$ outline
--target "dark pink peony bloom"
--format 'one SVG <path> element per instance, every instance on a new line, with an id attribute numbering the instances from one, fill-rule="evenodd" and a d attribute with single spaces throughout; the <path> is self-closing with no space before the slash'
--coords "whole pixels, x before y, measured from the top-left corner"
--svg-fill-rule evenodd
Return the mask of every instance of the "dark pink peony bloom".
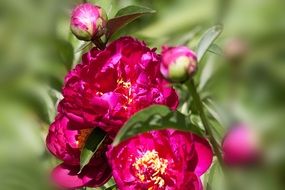
<path id="1" fill-rule="evenodd" d="M 84 186 L 88 186 L 95 187 L 100 186 L 106 182 L 111 176 L 111 170 L 109 166 L 106 162 L 106 157 L 105 153 L 107 149 L 107 145 L 100 147 L 99 151 L 95 154 L 88 165 L 84 167 L 83 171 L 79 174 L 80 153 L 82 149 L 89 134 L 91 133 L 92 129 L 82 129 L 78 130 L 73 128 L 74 124 L 65 116 L 59 113 L 55 121 L 50 127 L 46 142 L 48 148 L 51 153 L 64 162 L 55 168 L 53 172 L 53 178 L 56 183 L 63 187 L 68 188 L 76 188 Z"/>
<path id="2" fill-rule="evenodd" d="M 257 134 L 255 133 L 244 124 L 238 124 L 234 126 L 228 131 L 228 132 L 225 137 L 222 144 L 224 160 L 226 164 L 231 165 L 239 165 L 252 164 L 257 161 L 260 155 L 260 149 Z"/>
<path id="3" fill-rule="evenodd" d="M 202 190 L 202 185 L 199 178 L 203 173 L 205 173 L 212 163 L 213 154 L 209 143 L 204 139 L 190 133 L 172 130 L 164 130 L 160 131 L 154 131 L 136 136 L 123 142 L 116 147 L 110 149 L 107 153 L 107 155 L 113 171 L 113 176 L 120 190 Z"/>
<path id="4" fill-rule="evenodd" d="M 61 103 L 61 111 L 71 119 L 78 123 L 77 128 L 85 128 L 87 123 L 90 126 L 98 126 L 107 132 L 113 137 L 128 118 L 136 112 L 148 106 L 155 104 L 164 104 L 175 110 L 178 104 L 178 98 L 176 92 L 169 85 L 160 73 L 159 69 L 161 61 L 160 55 L 156 54 L 154 49 L 150 49 L 142 42 L 130 37 L 123 37 L 108 45 L 106 49 L 102 51 L 94 49 L 84 55 L 82 59 L 82 63 L 76 66 L 66 77 L 63 92 L 64 98 Z"/>
<path id="5" fill-rule="evenodd" d="M 162 63 L 160 68 L 161 72 L 165 78 L 171 81 L 176 82 L 183 82 L 188 78 L 192 76 L 195 73 L 197 65 L 197 58 L 195 53 L 187 47 L 186 46 L 168 47 L 164 46 L 162 52 Z"/>
<path id="6" fill-rule="evenodd" d="M 83 4 L 79 4 L 72 12 L 71 17 L 71 21 L 70 26 L 73 33 L 78 39 L 88 41 L 101 36 L 105 33 L 105 31 L 107 20 L 107 16 L 105 12 L 101 7 L 93 5 L 94 4 L 89 3 L 85 3 Z"/>

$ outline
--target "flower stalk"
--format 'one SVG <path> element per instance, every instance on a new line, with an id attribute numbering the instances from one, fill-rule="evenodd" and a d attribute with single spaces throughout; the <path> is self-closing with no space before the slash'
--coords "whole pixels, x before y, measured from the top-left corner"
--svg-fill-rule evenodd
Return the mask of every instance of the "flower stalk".
<path id="1" fill-rule="evenodd" d="M 106 46 L 104 42 L 99 38 L 96 38 L 91 41 L 97 46 L 95 47 L 99 48 L 97 49 L 104 50 Z"/>
<path id="2" fill-rule="evenodd" d="M 200 117 L 203 124 L 205 128 L 206 134 L 208 137 L 209 135 L 209 139 L 213 147 L 214 152 L 221 166 L 223 167 L 223 159 L 221 153 L 219 149 L 219 145 L 218 144 L 214 138 L 212 130 L 207 118 L 205 112 L 203 108 L 203 104 L 200 97 L 198 93 L 193 79 L 192 79 L 190 80 L 189 80 L 185 83 L 192 96 Z"/>

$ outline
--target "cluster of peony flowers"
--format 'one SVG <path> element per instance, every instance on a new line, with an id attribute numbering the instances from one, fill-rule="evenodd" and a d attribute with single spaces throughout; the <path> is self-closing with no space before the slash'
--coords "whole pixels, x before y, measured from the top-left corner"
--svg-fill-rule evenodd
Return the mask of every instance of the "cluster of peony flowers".
<path id="1" fill-rule="evenodd" d="M 65 79 L 63 90 L 64 97 L 59 104 L 57 117 L 50 127 L 46 142 L 49 150 L 58 158 L 64 162 L 53 170 L 53 176 L 57 183 L 66 188 L 75 188 L 85 186 L 95 187 L 103 185 L 112 175 L 120 189 L 183 189 L 192 185 L 194 189 L 201 189 L 201 184 L 198 177 L 203 174 L 212 163 L 212 152 L 210 146 L 206 140 L 190 133 L 168 130 L 149 132 L 130 139 L 116 147 L 110 145 L 116 134 L 129 117 L 138 111 L 152 104 L 163 104 L 172 109 L 176 109 L 178 102 L 177 94 L 160 73 L 161 56 L 141 42 L 130 37 L 124 37 L 112 42 L 105 50 L 100 51 L 95 48 L 83 55 L 82 62 L 69 72 Z M 79 173 L 80 153 L 88 136 L 95 127 L 99 127 L 107 133 L 108 137 L 100 148 L 92 158 L 88 165 Z"/>
<path id="2" fill-rule="evenodd" d="M 205 173 L 212 163 L 213 155 L 211 148 L 207 140 L 191 133 L 176 131 L 171 129 L 147 132 L 133 137 L 114 147 L 111 144 L 118 131 L 132 115 L 142 109 L 154 104 L 166 105 L 174 111 L 178 105 L 178 97 L 175 91 L 166 79 L 170 79 L 165 71 L 168 67 L 172 68 L 171 74 L 176 69 L 180 71 L 184 69 L 182 77 L 185 81 L 185 72 L 190 73 L 194 72 L 196 67 L 194 63 L 196 59 L 195 54 L 186 47 L 165 48 L 161 56 L 156 50 L 148 48 L 145 43 L 131 37 L 123 37 L 107 45 L 106 49 L 100 50 L 95 47 L 82 56 L 82 62 L 67 74 L 62 91 L 63 98 L 59 104 L 56 119 L 50 126 L 46 141 L 48 150 L 63 162 L 53 170 L 52 175 L 57 184 L 64 188 L 71 189 L 83 187 L 100 187 L 113 176 L 118 188 L 122 190 L 182 190 L 186 189 L 197 190 L 203 190 L 200 176 Z M 95 128 L 100 128 L 107 136 L 88 164 L 80 171 L 80 155 L 88 137 Z M 76 24 L 72 23 L 73 32 L 78 33 L 79 29 L 73 29 L 77 26 L 83 27 L 78 23 L 78 13 L 83 19 L 84 23 L 88 25 L 85 30 L 98 36 L 97 24 L 86 22 L 86 14 L 91 16 L 90 9 L 94 9 L 96 13 L 94 17 L 102 19 L 99 13 L 102 13 L 101 9 L 95 6 L 90 8 L 91 4 L 83 5 L 83 10 L 76 8 L 72 17 Z M 177 64 L 182 68 L 173 68 L 172 64 Z M 105 23 L 95 19 L 95 23 Z"/>

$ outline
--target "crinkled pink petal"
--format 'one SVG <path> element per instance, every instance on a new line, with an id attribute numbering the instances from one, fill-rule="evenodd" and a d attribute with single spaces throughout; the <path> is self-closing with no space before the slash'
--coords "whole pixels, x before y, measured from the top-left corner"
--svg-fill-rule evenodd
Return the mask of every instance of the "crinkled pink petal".
<path id="1" fill-rule="evenodd" d="M 194 143 L 195 147 L 198 157 L 198 162 L 196 167 L 195 172 L 198 176 L 201 176 L 203 174 L 208 170 L 211 165 L 213 158 L 213 153 L 211 147 L 208 142 L 207 140 L 197 136 L 198 135 L 193 135 Z"/>
<path id="2" fill-rule="evenodd" d="M 55 122 L 50 126 L 46 141 L 47 148 L 48 148 L 50 152 L 58 158 L 70 164 L 78 164 L 79 162 L 80 151 L 76 143 L 76 138 L 80 131 L 71 129 L 69 119 L 63 115 L 59 114 L 56 118 Z"/>

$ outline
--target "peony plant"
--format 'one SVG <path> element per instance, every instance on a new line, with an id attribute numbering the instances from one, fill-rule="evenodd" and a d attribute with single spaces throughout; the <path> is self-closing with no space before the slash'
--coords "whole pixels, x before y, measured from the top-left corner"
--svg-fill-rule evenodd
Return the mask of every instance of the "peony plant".
<path id="1" fill-rule="evenodd" d="M 47 148 L 61 163 L 52 170 L 52 179 L 61 188 L 70 189 L 103 187 L 111 183 L 107 189 L 134 190 L 202 190 L 207 184 L 201 179 L 206 179 L 213 162 L 224 168 L 224 160 L 228 160 L 232 144 L 230 140 L 225 140 L 223 145 L 224 157 L 221 152 L 221 146 L 215 134 L 214 127 L 197 88 L 197 80 L 194 75 L 198 70 L 198 64 L 222 30 L 219 25 L 211 28 L 204 34 L 195 51 L 182 43 L 178 45 L 164 44 L 160 53 L 157 48 L 151 48 L 143 41 L 131 36 L 116 37 L 116 32 L 133 20 L 147 14 L 155 13 L 146 7 L 130 6 L 119 10 L 114 18 L 109 19 L 104 10 L 100 6 L 89 3 L 83 3 L 75 7 L 71 14 L 70 29 L 77 39 L 92 43 L 89 49 L 82 54 L 81 61 L 67 73 L 62 90 L 62 97 L 57 108 L 57 115 L 54 121 L 50 126 L 46 141 Z"/>

